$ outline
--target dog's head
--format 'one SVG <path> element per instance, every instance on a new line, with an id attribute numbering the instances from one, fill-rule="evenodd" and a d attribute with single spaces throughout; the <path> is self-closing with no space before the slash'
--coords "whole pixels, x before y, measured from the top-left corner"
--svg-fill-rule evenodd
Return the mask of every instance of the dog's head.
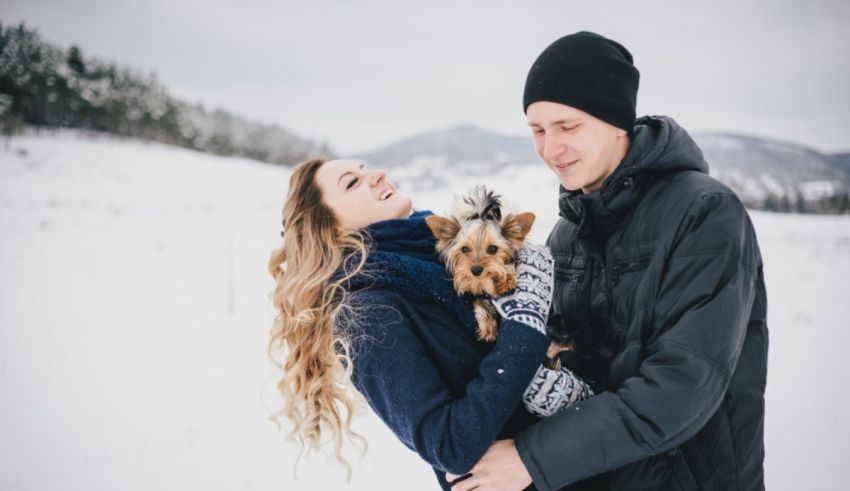
<path id="1" fill-rule="evenodd" d="M 514 249 L 520 247 L 528 234 L 536 216 L 529 212 L 502 216 L 500 197 L 482 187 L 474 189 L 456 208 L 450 217 L 443 217 L 434 215 L 426 218 L 427 224 L 437 239 L 437 249 L 453 276 L 454 288 L 458 293 L 497 296 L 515 288 Z"/>

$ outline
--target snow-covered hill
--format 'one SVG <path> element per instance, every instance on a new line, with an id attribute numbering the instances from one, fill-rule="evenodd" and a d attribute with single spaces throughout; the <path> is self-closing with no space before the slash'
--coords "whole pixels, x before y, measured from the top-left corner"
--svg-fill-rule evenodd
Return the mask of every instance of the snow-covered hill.
<path id="1" fill-rule="evenodd" d="M 241 159 L 216 157 L 162 145 L 62 133 L 53 137 L 19 137 L 0 150 L 0 410 L 0 490 L 216 490 L 435 489 L 432 471 L 367 412 L 354 425 L 370 442 L 369 455 L 355 467 L 352 484 L 346 487 L 343 470 L 316 455 L 300 465 L 298 481 L 291 476 L 297 451 L 266 417 L 277 407 L 272 366 L 265 355 L 266 337 L 274 313 L 266 297 L 272 286 L 265 269 L 268 254 L 279 240 L 279 212 L 288 179 L 288 170 Z M 766 264 L 771 336 L 766 428 L 767 484 L 770 489 L 837 489 L 850 480 L 850 471 L 843 461 L 845 443 L 850 437 L 850 397 L 843 379 L 849 368 L 845 348 L 850 342 L 850 290 L 844 287 L 850 272 L 850 217 L 788 215 L 753 212 Z M 412 191 L 417 206 L 443 211 L 452 194 L 486 182 L 523 208 L 539 214 L 533 237 L 541 242 L 555 219 L 556 181 L 539 166 L 506 166 L 484 177 L 462 176 L 441 187 Z"/>
<path id="2" fill-rule="evenodd" d="M 833 157 L 803 146 L 775 140 L 731 134 L 703 134 L 695 137 L 710 167 L 711 174 L 730 186 L 750 205 L 762 206 L 771 199 L 795 201 L 800 199 L 813 203 L 830 196 L 846 196 L 850 188 L 850 169 L 839 163 L 840 155 Z"/>
<path id="3" fill-rule="evenodd" d="M 847 154 L 827 155 L 810 148 L 787 142 L 743 135 L 719 134 L 698 134 L 694 136 L 709 164 L 711 174 L 730 186 L 748 206 L 758 209 L 813 212 L 850 212 L 850 161 Z M 366 161 L 396 169 L 403 181 L 418 189 L 443 187 L 458 175 L 484 176 L 499 171 L 506 166 L 539 165 L 540 161 L 533 150 L 530 136 L 508 136 L 470 126 L 463 126 L 409 137 L 361 156 Z"/>
<path id="4" fill-rule="evenodd" d="M 436 157 L 441 156 L 453 162 L 477 162 L 488 163 L 492 166 L 499 166 L 507 164 L 529 164 L 539 162 L 528 137 L 522 136 L 508 136 L 469 125 L 451 128 L 443 131 L 431 132 L 415 135 L 387 145 L 365 155 L 363 157 L 376 162 L 384 162 L 391 167 L 403 165 L 418 157 Z"/>

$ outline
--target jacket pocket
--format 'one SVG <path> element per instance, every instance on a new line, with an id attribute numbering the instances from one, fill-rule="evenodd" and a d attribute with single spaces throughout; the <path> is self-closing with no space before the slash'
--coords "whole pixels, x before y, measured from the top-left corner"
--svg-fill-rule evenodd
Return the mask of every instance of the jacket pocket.
<path id="1" fill-rule="evenodd" d="M 555 276 L 556 280 L 563 283 L 565 288 L 573 292 L 584 279 L 584 270 L 582 269 L 559 267 L 555 266 Z"/>
<path id="2" fill-rule="evenodd" d="M 647 254 L 617 261 L 611 266 L 611 282 L 612 286 L 616 286 L 620 281 L 624 275 L 646 269 L 650 262 L 651 258 L 651 254 Z"/>
<path id="3" fill-rule="evenodd" d="M 660 270 L 659 257 L 653 253 L 653 249 L 648 247 L 642 250 L 630 250 L 628 255 L 624 254 L 618 257 L 612 257 L 608 280 L 613 297 L 612 312 L 617 322 L 623 325 L 631 324 L 637 310 L 652 304 L 655 300 L 656 286 Z"/>

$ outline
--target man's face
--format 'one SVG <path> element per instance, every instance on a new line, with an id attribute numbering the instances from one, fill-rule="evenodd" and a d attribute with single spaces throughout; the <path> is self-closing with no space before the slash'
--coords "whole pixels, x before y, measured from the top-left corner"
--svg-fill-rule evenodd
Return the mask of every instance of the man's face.
<path id="1" fill-rule="evenodd" d="M 563 187 L 569 191 L 581 189 L 585 194 L 595 191 L 620 163 L 628 146 L 628 137 L 627 132 L 578 109 L 559 103 L 544 101 L 539 101 L 529 105 L 527 112 L 528 123 L 532 130 L 536 152 L 558 177 Z"/>

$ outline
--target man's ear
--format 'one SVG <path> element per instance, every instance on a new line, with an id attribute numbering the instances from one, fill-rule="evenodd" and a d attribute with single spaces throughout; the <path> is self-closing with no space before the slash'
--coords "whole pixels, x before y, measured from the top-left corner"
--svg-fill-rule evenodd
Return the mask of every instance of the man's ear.
<path id="1" fill-rule="evenodd" d="M 427 225 L 437 239 L 443 241 L 451 240 L 456 236 L 460 229 L 459 223 L 455 219 L 450 219 L 435 215 L 432 215 L 425 218 Z"/>
<path id="2" fill-rule="evenodd" d="M 502 235 L 516 245 L 521 244 L 527 236 L 536 217 L 533 213 L 529 212 L 514 214 L 507 215 L 502 224 Z"/>

